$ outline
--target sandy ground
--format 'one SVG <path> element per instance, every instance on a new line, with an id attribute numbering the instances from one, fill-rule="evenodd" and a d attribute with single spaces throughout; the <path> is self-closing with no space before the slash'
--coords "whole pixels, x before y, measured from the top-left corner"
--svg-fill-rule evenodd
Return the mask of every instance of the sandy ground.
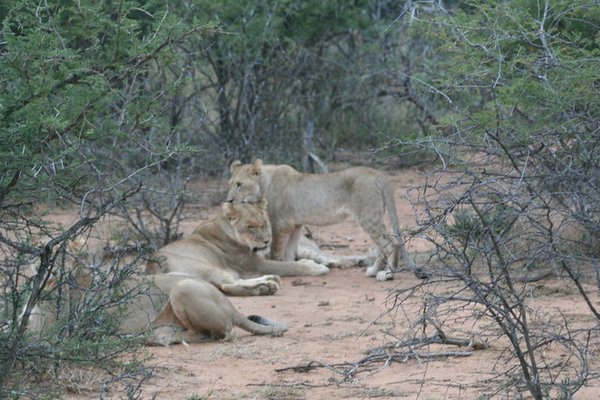
<path id="1" fill-rule="evenodd" d="M 490 348 L 474 352 L 469 356 L 444 357 L 430 361 L 410 359 L 405 362 L 373 363 L 351 376 L 345 374 L 350 367 L 366 356 L 367 351 L 395 341 L 408 330 L 422 310 L 422 300 L 417 296 L 411 297 L 400 307 L 392 308 L 395 291 L 418 284 L 419 280 L 407 271 L 398 273 L 393 281 L 379 282 L 365 276 L 363 269 L 334 270 L 326 276 L 316 277 L 284 278 L 281 290 L 274 296 L 230 298 L 243 314 L 256 314 L 287 322 L 291 329 L 281 338 L 253 336 L 236 328 L 233 340 L 148 349 L 155 375 L 144 384 L 141 395 L 143 399 L 336 399 L 394 398 L 421 399 L 478 399 L 494 386 L 487 380 L 505 369 L 507 363 L 502 340 L 489 340 Z M 533 286 L 531 306 L 550 311 L 560 309 L 570 318 L 588 320 L 590 315 L 578 299 L 575 290 L 558 290 L 560 283 L 548 280 Z M 369 250 L 370 241 L 353 220 L 331 227 L 313 229 L 314 237 L 332 254 L 356 254 Z M 424 178 L 416 169 L 392 173 L 400 218 L 407 227 L 414 227 L 415 208 L 407 202 L 407 191 Z M 467 320 L 462 328 L 449 333 L 468 340 L 469 335 L 484 335 L 483 328 Z M 583 388 L 575 399 L 597 399 L 600 388 L 596 382 L 597 387 Z M 424 241 L 412 240 L 409 249 L 421 257 L 428 249 Z M 116 388 L 108 392 L 108 397 L 125 398 Z M 74 398 L 98 398 L 93 392 L 84 392 Z M 437 288 L 443 291 L 451 290 L 447 283 Z M 494 398 L 513 398 L 499 392 Z M 312 363 L 315 368 L 295 369 Z M 460 347 L 445 350 L 464 352 Z M 596 290 L 595 305 L 600 306 Z M 441 349 L 427 348 L 433 352 Z"/>

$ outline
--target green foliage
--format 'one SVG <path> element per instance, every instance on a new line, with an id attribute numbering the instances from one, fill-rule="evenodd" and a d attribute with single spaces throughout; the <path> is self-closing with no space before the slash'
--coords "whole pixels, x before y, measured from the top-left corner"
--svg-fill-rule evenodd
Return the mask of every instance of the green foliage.
<path id="1" fill-rule="evenodd" d="M 259 155 L 272 160 L 280 158 L 300 158 L 301 140 L 306 114 L 310 114 L 322 104 L 326 107 L 330 92 L 336 90 L 327 84 L 336 75 L 341 79 L 340 70 L 329 59 L 340 53 L 331 46 L 366 21 L 361 5 L 365 2 L 308 2 L 284 0 L 223 2 L 199 1 L 193 4 L 193 15 L 203 15 L 218 22 L 219 29 L 226 34 L 207 36 L 197 45 L 207 49 L 207 61 L 193 64 L 206 79 L 202 82 L 208 90 L 198 95 L 216 107 L 217 115 L 212 125 L 206 127 L 210 132 L 201 132 L 202 145 L 211 149 L 210 154 L 224 155 L 228 163 L 235 158 L 250 159 Z M 316 123 L 318 131 L 327 125 L 332 118 L 309 115 Z M 326 100 L 319 104 L 321 97 Z"/>
<path id="2" fill-rule="evenodd" d="M 591 39 L 597 36 L 600 17 L 592 2 L 574 3 L 570 1 L 553 2 L 546 10 L 543 2 L 525 1 L 505 1 L 494 3 L 474 1 L 469 3 L 468 11 L 458 11 L 452 24 L 439 24 L 447 36 L 455 36 L 456 40 L 449 40 L 444 48 L 450 56 L 441 66 L 453 79 L 445 82 L 444 88 L 458 104 L 469 109 L 467 125 L 475 118 L 475 129 L 480 132 L 490 129 L 515 129 L 524 137 L 546 129 L 553 129 L 557 121 L 568 131 L 581 123 L 579 116 L 574 120 L 564 117 L 564 111 L 588 109 L 592 116 L 598 112 L 598 104 L 593 100 L 598 91 L 593 82 L 599 75 L 598 63 L 594 60 L 600 49 Z M 513 115 L 516 107 L 524 117 L 520 120 Z"/>
<path id="3" fill-rule="evenodd" d="M 131 289 L 127 282 L 137 264 L 120 262 L 120 256 L 109 267 L 90 266 L 76 264 L 85 260 L 78 255 L 72 254 L 58 257 L 62 259 L 55 267 L 53 283 L 45 288 L 39 298 L 37 313 L 42 312 L 46 314 L 45 325 L 39 325 L 40 331 L 23 335 L 18 328 L 22 322 L 20 318 L 6 325 L 0 333 L 0 362 L 4 367 L 2 378 L 7 380 L 0 388 L 0 395 L 4 397 L 10 392 L 28 397 L 37 397 L 42 387 L 58 396 L 60 389 L 56 383 L 61 383 L 72 368 L 96 368 L 99 374 L 102 369 L 113 376 L 109 380 L 120 381 L 120 374 L 126 377 L 134 371 L 143 370 L 139 350 L 143 338 L 134 336 L 117 336 L 119 326 L 125 317 L 124 306 L 145 290 L 142 286 Z M 12 295 L 18 294 L 26 300 L 35 294 L 31 287 L 12 287 Z M 15 345 L 18 350 L 17 364 L 11 367 Z M 89 275 L 89 285 L 80 277 Z M 16 311 L 20 313 L 27 301 Z M 109 379 L 107 374 L 103 379 Z"/>
<path id="4" fill-rule="evenodd" d="M 476 250 L 480 245 L 482 241 L 486 241 L 490 235 L 499 236 L 509 233 L 506 231 L 511 227 L 514 217 L 509 209 L 501 206 L 493 206 L 488 210 L 481 210 L 481 215 L 477 215 L 476 212 L 464 210 L 456 212 L 454 216 L 454 223 L 446 227 L 449 234 L 459 240 L 464 247 L 471 247 Z"/>
<path id="5" fill-rule="evenodd" d="M 0 6 L 0 240 L 7 259 L 1 269 L 6 279 L 2 292 L 4 324 L 13 328 L 8 341 L 6 363 L 11 369 L 21 348 L 18 315 L 29 293 L 39 296 L 67 241 L 92 227 L 106 212 L 116 213 L 126 223 L 123 246 L 136 249 L 160 245 L 178 237 L 178 223 L 185 203 L 192 200 L 186 192 L 186 182 L 199 174 L 221 176 L 233 159 L 263 158 L 268 162 L 299 163 L 306 134 L 314 133 L 315 152 L 324 154 L 327 161 L 338 147 L 359 151 L 378 149 L 382 158 L 392 154 L 415 163 L 439 154 L 444 163 L 462 166 L 472 194 L 459 199 L 454 224 L 439 224 L 468 251 L 452 253 L 468 257 L 478 253 L 494 267 L 503 254 L 488 256 L 491 249 L 516 248 L 512 220 L 539 220 L 533 210 L 547 216 L 535 232 L 559 234 L 547 210 L 556 209 L 566 221 L 580 224 L 591 243 L 600 237 L 598 135 L 600 108 L 597 98 L 600 73 L 600 12 L 595 1 L 576 2 L 565 0 L 543 2 L 530 0 L 421 2 L 260 0 L 203 0 L 164 2 L 156 0 L 58 1 L 6 0 Z M 85 358 L 103 357 L 92 343 L 110 338 L 115 326 L 101 315 L 87 312 L 84 323 L 102 327 L 57 346 L 67 355 L 79 343 L 90 349 Z M 41 205 L 77 206 L 80 219 L 67 228 L 51 223 Z M 535 254 L 560 254 L 564 262 L 572 262 L 552 237 L 540 242 L 551 247 Z M 40 270 L 22 286 L 19 280 L 29 263 L 38 262 Z M 475 154 L 498 170 L 471 169 L 470 162 Z M 68 318 L 59 327 L 74 332 Z"/>
<path id="6" fill-rule="evenodd" d="M 581 285 L 582 275 L 595 273 L 598 286 L 600 279 L 593 247 L 600 237 L 600 192 L 599 125 L 598 82 L 600 78 L 599 47 L 597 41 L 600 16 L 596 2 L 514 0 L 493 2 L 471 1 L 463 2 L 449 14 L 444 13 L 428 19 L 419 29 L 437 46 L 438 56 L 435 60 L 439 72 L 426 81 L 448 100 L 441 120 L 450 125 L 432 141 L 447 165 L 460 165 L 460 174 L 453 176 L 439 194 L 443 207 L 428 210 L 433 235 L 432 240 L 440 252 L 437 261 L 448 267 L 443 271 L 463 281 L 474 301 L 485 306 L 486 311 L 511 343 L 511 352 L 518 361 L 519 373 L 511 378 L 524 384 L 510 389 L 518 393 L 527 392 L 535 399 L 558 396 L 572 397 L 587 380 L 585 336 L 596 328 L 581 329 L 585 334 L 566 341 L 556 340 L 561 330 L 570 329 L 568 322 L 540 328 L 531 324 L 526 310 L 528 286 L 520 276 L 530 268 L 560 269 L 578 290 L 593 317 L 600 318 L 600 313 L 589 300 L 588 290 Z M 541 347 L 554 341 L 581 361 L 570 366 L 575 373 L 561 369 L 550 373 L 554 365 L 539 353 Z M 582 237 L 595 238 L 585 242 Z"/>
<path id="7" fill-rule="evenodd" d="M 30 382 L 44 375 L 45 366 L 55 370 L 67 364 L 116 365 L 118 357 L 138 350 L 132 341 L 114 338 L 118 313 L 107 314 L 107 309 L 119 305 L 104 291 L 86 296 L 90 302 L 66 307 L 55 297 L 58 322 L 55 338 L 42 341 L 25 336 L 28 314 L 34 305 L 46 299 L 50 282 L 61 265 L 61 258 L 68 240 L 89 231 L 98 220 L 140 190 L 140 183 L 161 172 L 160 164 L 176 156 L 180 158 L 197 153 L 197 148 L 173 139 L 179 132 L 172 130 L 157 141 L 154 133 L 168 125 L 169 118 L 162 113 L 166 103 L 180 92 L 182 86 L 179 80 L 168 80 L 157 94 L 151 90 L 158 66 L 169 69 L 175 54 L 175 46 L 196 35 L 203 27 L 181 25 L 161 1 L 66 1 L 41 3 L 26 0 L 3 2 L 0 8 L 0 229 L 0 244 L 3 256 L 0 295 L 2 299 L 2 344 L 0 358 L 0 387 L 3 395 L 31 389 Z M 76 205 L 79 219 L 65 226 L 54 223 L 44 208 L 45 204 Z M 108 279 L 113 294 L 119 295 L 119 282 Z M 36 365 L 29 376 L 22 366 Z M 67 281 L 59 281 L 56 287 L 68 289 Z"/>
<path id="8" fill-rule="evenodd" d="M 406 4 L 365 1 L 329 2 L 288 0 L 175 2 L 166 7 L 162 2 L 145 0 L 123 1 L 110 2 L 64 2 L 38 7 L 32 2 L 9 2 L 0 10 L 3 21 L 3 68 L 6 72 L 0 117 L 10 122 L 0 139 L 0 149 L 21 148 L 27 155 L 21 169 L 16 163 L 23 160 L 7 149 L 11 167 L 0 179 L 6 185 L 17 171 L 38 171 L 35 179 L 46 187 L 54 181 L 39 173 L 59 166 L 82 172 L 76 188 L 63 181 L 60 186 L 86 191 L 84 176 L 106 170 L 113 175 L 115 166 L 136 167 L 156 163 L 185 151 L 181 162 L 197 173 L 220 175 L 232 159 L 261 157 L 271 160 L 296 162 L 301 158 L 302 138 L 309 120 L 314 122 L 317 150 L 329 154 L 337 146 L 360 149 L 380 147 L 391 140 L 423 135 L 436 123 L 425 86 L 404 79 L 411 74 L 422 80 L 431 59 L 427 44 L 407 30 Z M 48 141 L 56 152 L 51 157 L 39 147 Z M 77 163 L 73 154 L 86 152 L 87 162 Z M 203 36 L 187 34 L 202 25 Z M 27 185 L 27 177 L 22 175 L 20 185 Z M 182 147 L 165 149 L 176 142 Z"/>
<path id="9" fill-rule="evenodd" d="M 116 9 L 104 2 L 65 2 L 55 6 L 24 1 L 15 3 L 3 20 L 3 45 L 0 68 L 4 72 L 0 78 L 0 119 L 2 123 L 0 134 L 0 156 L 4 165 L 0 177 L 0 187 L 4 187 L 15 173 L 19 173 L 19 190 L 12 190 L 13 195 L 25 196 L 29 199 L 35 195 L 47 200 L 51 191 L 68 192 L 83 190 L 83 176 L 91 173 L 90 166 L 103 171 L 107 160 L 88 153 L 90 148 L 116 142 L 118 137 L 127 138 L 134 130 L 143 130 L 150 126 L 156 105 L 143 98 L 123 104 L 127 92 L 135 88 L 126 84 L 146 72 L 150 60 L 157 57 L 156 50 L 166 38 L 161 33 L 147 38 L 142 36 L 144 20 L 130 18 L 132 10 L 143 5 L 135 2 L 120 2 Z M 127 111 L 133 114 L 125 123 L 118 123 L 114 116 Z"/>
<path id="10" fill-rule="evenodd" d="M 446 82 L 448 92 L 461 108 L 462 118 L 456 119 L 455 128 L 465 146 L 481 149 L 497 156 L 497 162 L 507 161 L 521 176 L 521 182 L 531 185 L 527 189 L 541 197 L 549 196 L 573 209 L 590 211 L 600 195 L 596 187 L 596 173 L 600 167 L 594 154 L 598 147 L 597 136 L 600 108 L 597 100 L 600 65 L 597 61 L 600 48 L 591 38 L 597 37 L 600 14 L 592 2 L 575 3 L 566 1 L 548 3 L 528 1 L 505 1 L 497 3 L 475 2 L 468 3 L 474 7 L 457 13 L 452 24 L 443 25 L 446 35 L 454 34 L 457 40 L 447 41 L 448 61 L 443 64 L 446 73 L 456 78 Z M 595 213 L 585 212 L 575 217 L 591 232 L 597 232 Z"/>

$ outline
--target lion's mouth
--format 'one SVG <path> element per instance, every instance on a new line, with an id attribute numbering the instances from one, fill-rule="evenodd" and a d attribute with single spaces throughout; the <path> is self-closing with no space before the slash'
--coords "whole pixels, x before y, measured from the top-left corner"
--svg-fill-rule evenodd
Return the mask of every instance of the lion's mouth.
<path id="1" fill-rule="evenodd" d="M 267 249 L 268 246 L 266 245 L 262 246 L 256 246 L 252 248 L 252 251 L 256 253 L 257 252 L 263 251 L 263 250 Z"/>

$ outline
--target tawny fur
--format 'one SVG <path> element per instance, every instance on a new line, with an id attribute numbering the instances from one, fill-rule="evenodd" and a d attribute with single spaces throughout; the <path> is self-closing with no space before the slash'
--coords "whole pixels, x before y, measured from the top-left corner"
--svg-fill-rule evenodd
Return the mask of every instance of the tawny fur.
<path id="1" fill-rule="evenodd" d="M 254 316 L 246 317 L 239 313 L 226 296 L 209 283 L 197 280 L 184 274 L 161 274 L 144 277 L 133 278 L 126 284 L 134 290 L 143 287 L 147 289 L 127 300 L 124 305 L 120 306 L 119 311 L 124 313 L 117 333 L 125 335 L 147 333 L 147 345 L 167 345 L 185 342 L 190 343 L 217 339 L 231 336 L 232 329 L 236 326 L 253 334 L 279 336 L 287 330 L 287 324 Z M 54 302 L 47 301 L 38 303 L 33 309 L 29 321 L 29 332 L 40 334 L 56 323 L 56 311 Z M 81 297 L 90 283 L 89 275 L 76 273 L 77 286 L 77 294 Z M 70 298 L 71 303 L 82 299 Z M 113 308 L 106 311 L 113 312 Z"/>
<path id="2" fill-rule="evenodd" d="M 281 276 L 321 275 L 330 271 L 327 267 L 309 260 L 291 261 L 284 262 L 266 259 L 256 253 L 269 246 L 271 238 L 271 230 L 266 210 L 266 202 L 261 201 L 251 204 L 238 204 L 224 203 L 218 216 L 200 226 L 189 236 L 161 248 L 157 254 L 158 263 L 148 264 L 147 272 L 182 272 L 212 284 L 226 294 L 244 296 L 273 294 L 279 289 Z"/>
<path id="3" fill-rule="evenodd" d="M 419 278 L 427 277 L 418 268 L 405 248 L 390 183 L 383 173 L 367 167 L 356 167 L 333 173 L 323 174 L 309 174 L 301 173 L 286 165 L 263 165 L 261 160 L 257 160 L 252 164 L 243 165 L 238 161 L 234 162 L 230 169 L 229 189 L 227 200 L 239 203 L 253 203 L 265 198 L 268 204 L 268 213 L 273 235 L 270 259 L 291 261 L 296 258 L 303 225 L 311 225 L 322 226 L 336 224 L 353 215 L 375 243 L 377 250 L 377 261 L 367 269 L 367 275 L 376 276 L 380 279 L 388 279 L 391 275 L 382 270 L 388 265 L 388 259 L 393 259 L 391 264 L 396 269 L 399 265 L 399 257 Z M 388 234 L 384 220 L 386 210 L 392 227 L 392 235 Z"/>

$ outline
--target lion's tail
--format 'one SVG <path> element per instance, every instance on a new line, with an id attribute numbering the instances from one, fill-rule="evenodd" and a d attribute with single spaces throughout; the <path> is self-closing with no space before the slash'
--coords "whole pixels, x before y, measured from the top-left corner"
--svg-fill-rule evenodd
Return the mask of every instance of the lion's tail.
<path id="1" fill-rule="evenodd" d="M 288 330 L 288 325 L 282 322 L 270 320 L 261 316 L 252 315 L 240 318 L 238 321 L 235 321 L 235 325 L 251 333 L 258 335 L 263 335 L 280 336 Z"/>

